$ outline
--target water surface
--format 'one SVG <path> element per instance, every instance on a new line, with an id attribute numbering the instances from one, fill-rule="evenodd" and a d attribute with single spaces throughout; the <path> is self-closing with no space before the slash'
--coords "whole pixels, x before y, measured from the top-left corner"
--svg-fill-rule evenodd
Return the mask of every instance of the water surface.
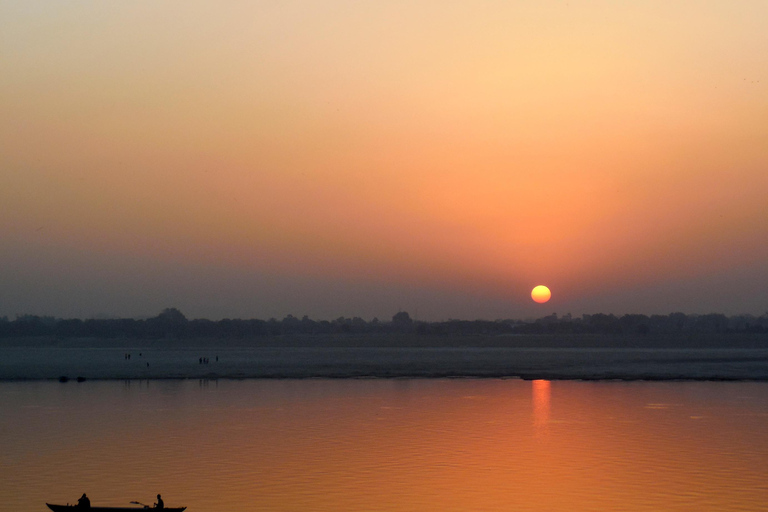
<path id="1" fill-rule="evenodd" d="M 643 511 L 768 510 L 768 384 L 751 382 L 626 382 L 524 381 L 515 379 L 307 380 L 177 380 L 166 381 L 0 382 L 0 502 L 6 511 L 43 512 L 45 502 L 73 502 L 86 491 L 95 505 L 127 506 L 129 501 L 152 503 L 155 494 L 162 493 L 167 506 L 187 505 L 189 512 L 242 511 L 587 511 L 610 510 Z"/>

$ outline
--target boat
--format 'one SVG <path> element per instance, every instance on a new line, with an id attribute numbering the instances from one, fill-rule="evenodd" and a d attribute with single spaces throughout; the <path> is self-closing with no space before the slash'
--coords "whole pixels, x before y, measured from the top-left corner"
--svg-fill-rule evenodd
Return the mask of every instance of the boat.
<path id="1" fill-rule="evenodd" d="M 149 510 L 161 510 L 164 512 L 183 512 L 187 507 L 165 507 L 161 509 L 152 508 L 147 506 L 135 507 L 104 507 L 98 506 L 82 507 L 78 505 L 60 505 L 45 503 L 53 512 L 80 512 L 78 511 L 89 512 L 143 512 Z"/>

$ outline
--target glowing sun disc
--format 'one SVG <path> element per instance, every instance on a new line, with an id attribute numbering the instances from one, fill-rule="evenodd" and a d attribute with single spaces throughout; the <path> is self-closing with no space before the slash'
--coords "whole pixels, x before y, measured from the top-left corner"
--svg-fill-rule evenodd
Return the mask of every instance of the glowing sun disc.
<path id="1" fill-rule="evenodd" d="M 551 297 L 551 293 L 548 287 L 543 285 L 539 285 L 534 287 L 531 293 L 531 297 L 535 302 L 540 303 L 546 303 Z"/>

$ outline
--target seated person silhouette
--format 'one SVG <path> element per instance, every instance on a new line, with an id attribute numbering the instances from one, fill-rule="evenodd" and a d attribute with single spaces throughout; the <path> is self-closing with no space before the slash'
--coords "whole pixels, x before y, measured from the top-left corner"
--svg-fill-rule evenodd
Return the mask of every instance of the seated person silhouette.
<path id="1" fill-rule="evenodd" d="M 163 509 L 164 507 L 164 503 L 162 499 L 160 494 L 158 494 L 157 497 L 157 503 L 155 503 L 155 508 L 159 509 Z"/>
<path id="2" fill-rule="evenodd" d="M 87 497 L 85 493 L 83 493 L 82 497 L 78 499 L 78 504 L 77 506 L 81 508 L 90 508 L 90 501 L 88 497 Z"/>

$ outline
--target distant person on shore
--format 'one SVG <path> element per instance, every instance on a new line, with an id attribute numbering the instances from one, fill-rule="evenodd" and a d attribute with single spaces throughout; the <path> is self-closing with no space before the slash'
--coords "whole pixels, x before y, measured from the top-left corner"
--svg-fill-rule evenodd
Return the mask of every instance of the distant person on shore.
<path id="1" fill-rule="evenodd" d="M 164 507 L 164 503 L 162 499 L 160 494 L 158 494 L 157 497 L 157 503 L 154 504 L 156 509 L 163 509 Z"/>
<path id="2" fill-rule="evenodd" d="M 87 498 L 86 493 L 83 493 L 82 497 L 78 499 L 78 504 L 77 506 L 81 508 L 90 508 L 90 501 L 88 497 Z"/>

